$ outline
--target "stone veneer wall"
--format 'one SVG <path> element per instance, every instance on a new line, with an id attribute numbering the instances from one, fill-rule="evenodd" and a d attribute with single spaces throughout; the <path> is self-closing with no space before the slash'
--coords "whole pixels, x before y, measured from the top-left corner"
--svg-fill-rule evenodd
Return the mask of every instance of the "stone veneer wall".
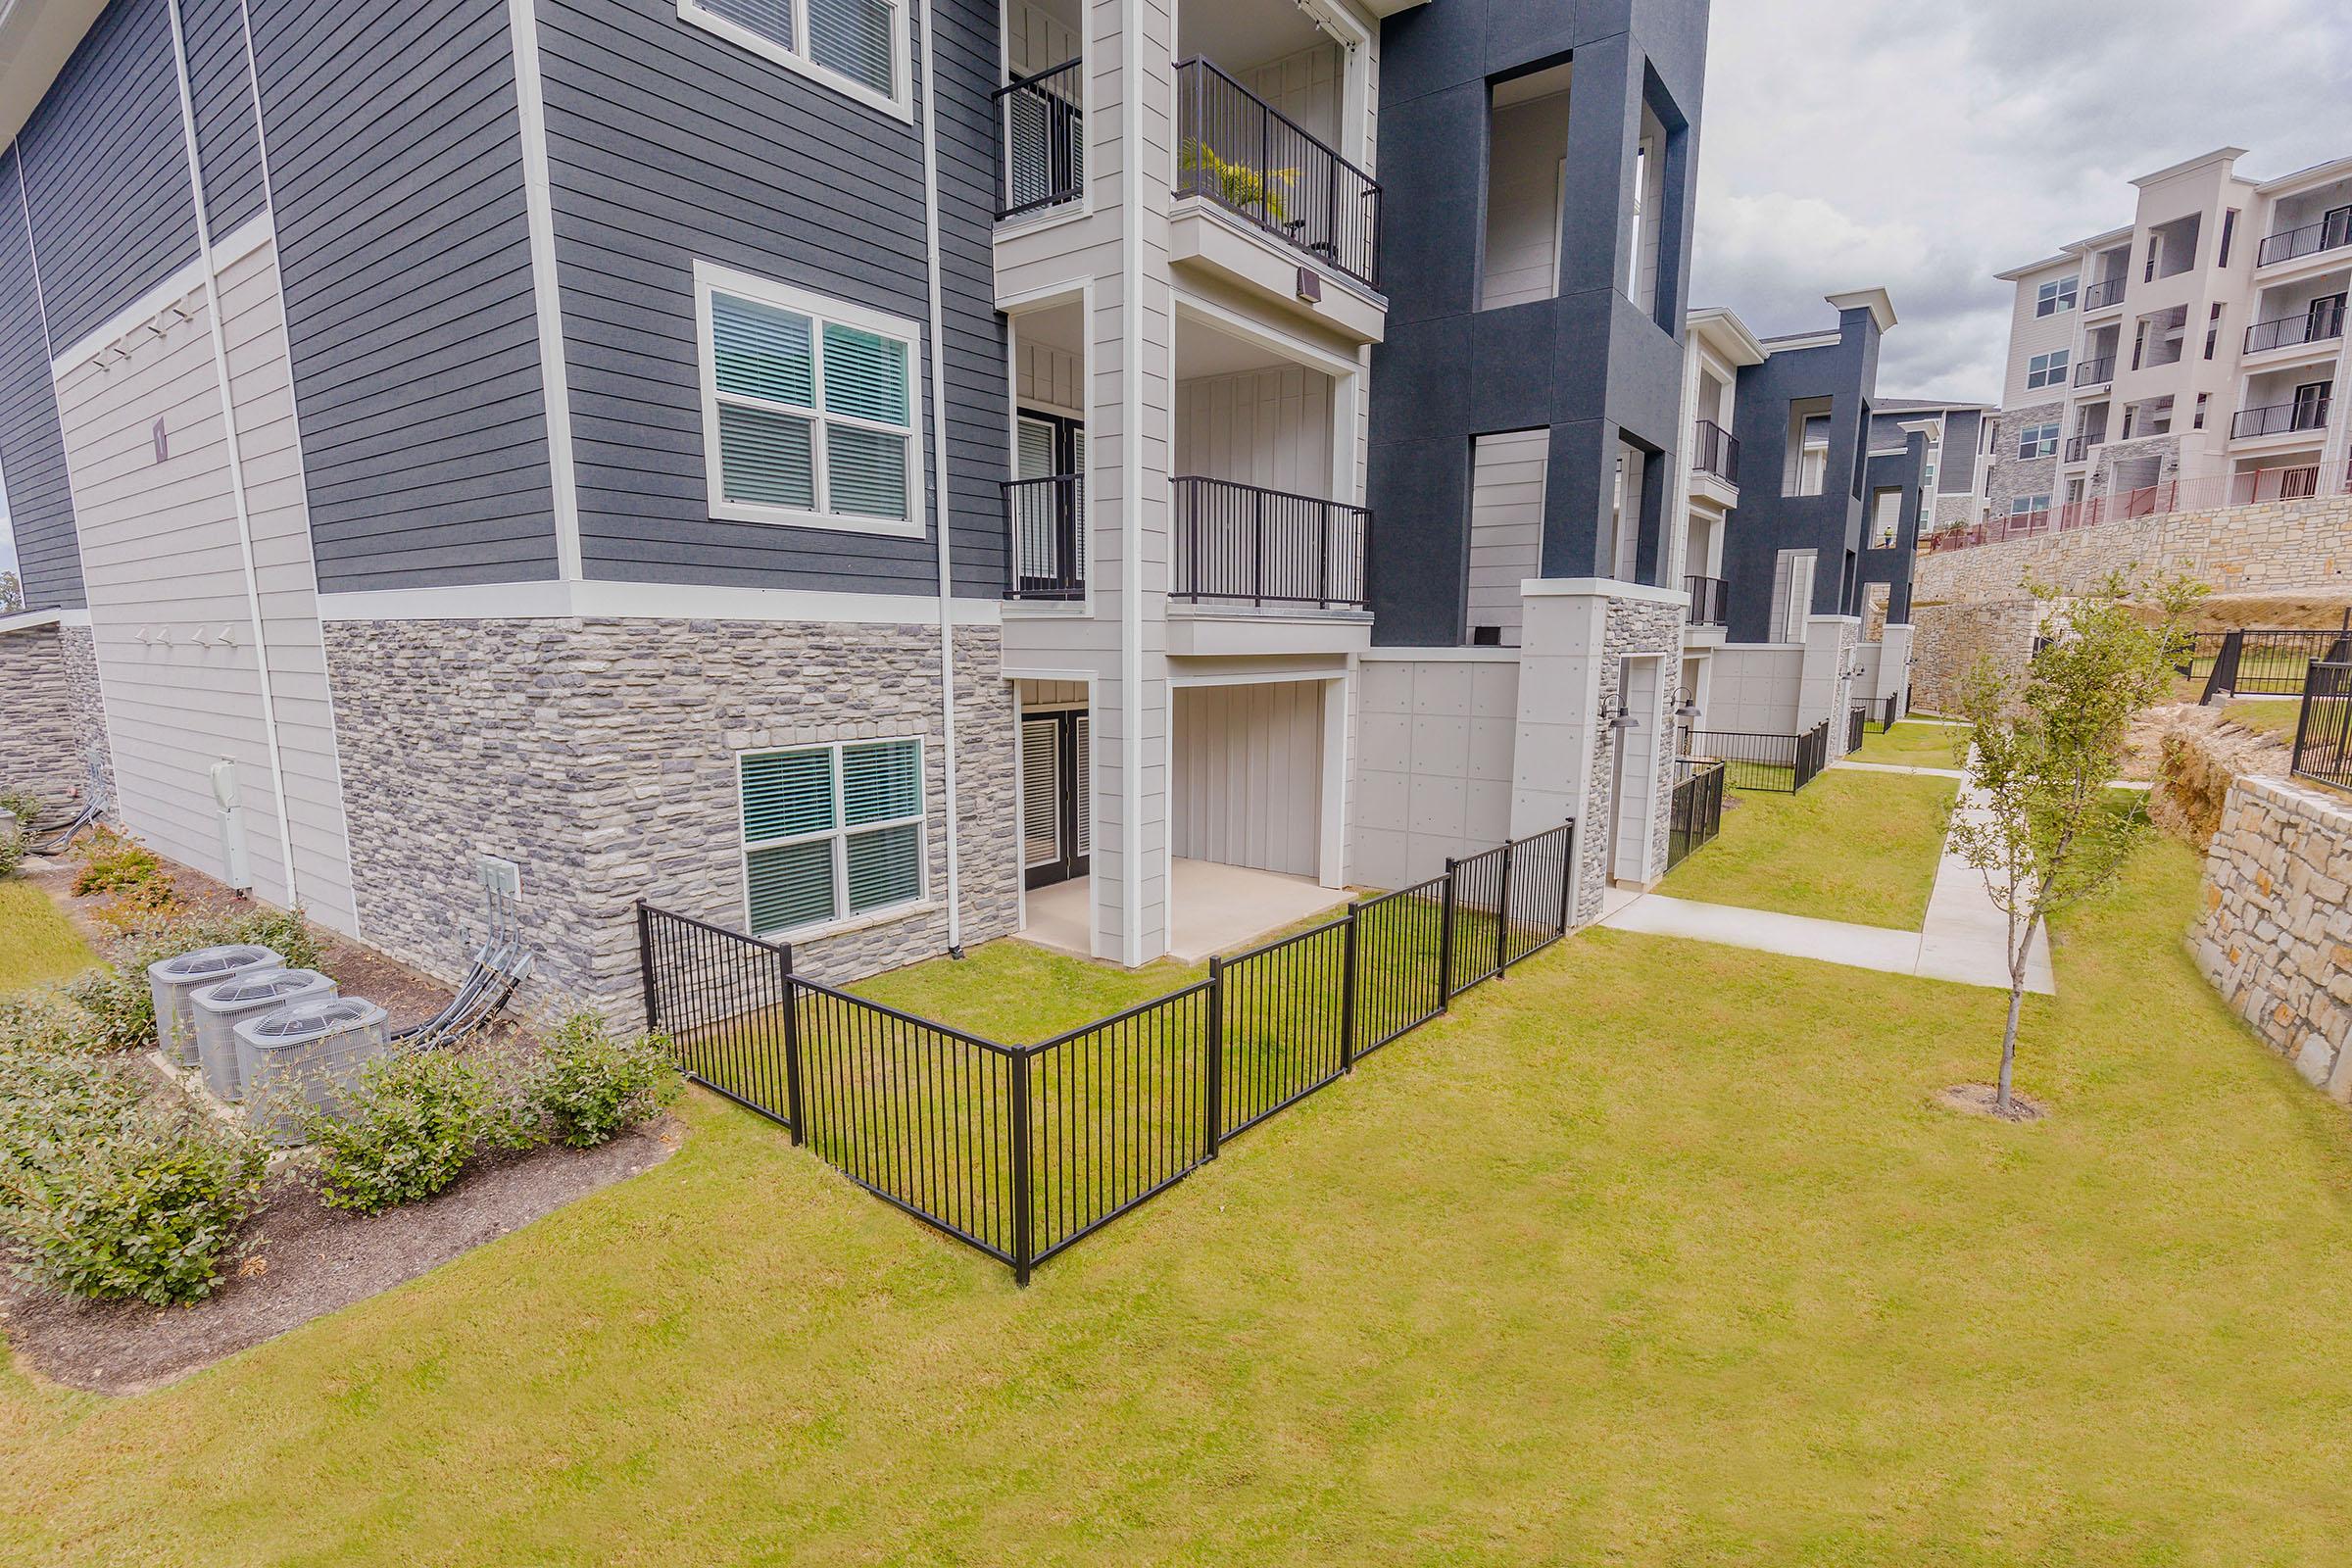
<path id="1" fill-rule="evenodd" d="M 2064 402 L 2054 401 L 2003 412 L 1997 417 L 1994 451 L 1988 461 L 1987 494 L 1992 517 L 2007 517 L 2015 499 L 2048 494 L 2057 499 L 2058 450 L 2046 457 L 2019 458 L 2017 454 L 2021 433 L 2026 427 L 2062 421 Z M 1915 580 L 1915 601 L 1919 593 Z"/>
<path id="2" fill-rule="evenodd" d="M 1613 598 L 1607 604 L 1597 719 L 1591 725 L 1592 768 L 1586 802 L 1578 814 L 1577 845 L 1579 875 L 1571 924 L 1581 926 L 1599 919 L 1608 879 L 1609 828 L 1615 808 L 1612 748 L 1618 734 L 1607 721 L 1621 699 L 1622 659 L 1661 656 L 1662 712 L 1637 714 L 1641 727 L 1625 732 L 1638 745 L 1645 736 L 1655 752 L 1655 797 L 1650 814 L 1650 862 L 1662 874 L 1668 857 L 1677 736 L 1670 715 L 1681 673 L 1680 649 L 1687 612 L 1681 606 Z"/>
<path id="3" fill-rule="evenodd" d="M 489 852 L 521 863 L 525 927 L 540 956 L 533 1000 L 580 999 L 620 1017 L 635 1015 L 640 987 L 632 904 L 639 899 L 740 931 L 746 926 L 735 758 L 740 750 L 916 734 L 925 739 L 930 900 L 916 910 L 793 944 L 800 971 L 822 980 L 850 979 L 946 951 L 946 816 L 938 632 L 933 627 L 636 620 L 331 621 L 323 628 L 334 695 L 361 934 L 368 943 L 447 979 L 462 971 L 481 934 L 475 856 Z M 1017 757 L 1012 703 L 995 628 L 962 628 L 956 634 L 963 940 L 970 945 L 1013 931 L 1018 922 Z"/>
<path id="4" fill-rule="evenodd" d="M 2303 1077 L 2340 1102 L 2352 1103 L 2352 802 L 2326 790 L 2278 779 L 2248 776 L 2233 784 L 2206 861 L 2202 910 L 2191 938 L 2198 963 L 2209 980 L 2265 1042 L 2289 1058 Z"/>
<path id="5" fill-rule="evenodd" d="M 1968 672 L 1986 655 L 1994 659 L 2006 676 L 2021 677 L 2031 659 L 2034 639 L 2041 620 L 2041 602 L 2015 598 L 1994 603 L 1916 605 L 1914 609 L 1910 709 L 1948 714 L 1955 712 Z"/>
<path id="6" fill-rule="evenodd" d="M 61 627 L 60 649 L 66 670 L 77 762 L 76 781 L 95 775 L 98 789 L 110 808 L 116 800 L 114 768 L 93 632 L 87 627 Z"/>
<path id="7" fill-rule="evenodd" d="M 2077 530 L 1921 556 L 1914 564 L 1914 601 L 1918 604 L 2006 600 L 2018 597 L 2028 577 L 2070 593 L 2085 592 L 2113 572 L 2145 574 L 2158 571 L 2185 573 L 2219 592 L 2305 589 L 2352 576 L 2352 496 L 2332 496 L 2110 521 Z"/>
<path id="8" fill-rule="evenodd" d="M 28 790 L 52 808 L 77 793 L 83 779 L 70 670 L 62 649 L 61 628 L 53 624 L 25 627 L 0 635 L 0 735 L 7 737 L 0 749 L 0 788 Z"/>

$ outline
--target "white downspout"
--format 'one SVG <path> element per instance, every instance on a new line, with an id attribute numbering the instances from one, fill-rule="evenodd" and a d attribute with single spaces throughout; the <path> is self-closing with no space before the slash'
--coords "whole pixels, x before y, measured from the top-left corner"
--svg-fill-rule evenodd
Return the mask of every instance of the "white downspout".
<path id="1" fill-rule="evenodd" d="M 301 902 L 290 833 L 290 810 L 276 722 L 264 619 L 259 597 L 256 562 L 219 289 L 207 215 L 179 0 L 167 0 L 176 68 L 176 82 L 207 307 L 210 341 L 220 397 L 224 449 L 227 461 L 255 655 L 266 748 L 269 757 L 288 906 L 299 911 Z"/>
<path id="2" fill-rule="evenodd" d="M 940 206 L 936 141 L 935 50 L 931 0 L 921 0 L 919 9 L 922 55 L 922 139 L 924 173 L 934 473 L 938 496 L 933 517 L 936 531 L 943 709 L 943 754 L 945 791 L 948 944 L 952 956 L 961 957 L 959 836 L 954 591 L 951 551 L 952 502 L 945 381 L 946 358 L 940 230 Z"/>

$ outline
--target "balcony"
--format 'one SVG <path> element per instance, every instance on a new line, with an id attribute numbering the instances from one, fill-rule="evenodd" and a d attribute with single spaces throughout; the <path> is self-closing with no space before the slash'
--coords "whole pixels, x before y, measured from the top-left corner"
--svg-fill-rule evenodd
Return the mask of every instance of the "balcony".
<path id="1" fill-rule="evenodd" d="M 2344 332 L 2345 307 L 2343 300 L 2339 297 L 2318 301 L 2303 312 L 2255 323 L 2247 328 L 2245 352 L 2251 354 L 2342 338 Z"/>
<path id="2" fill-rule="evenodd" d="M 2106 384 L 2113 381 L 2115 367 L 2115 356 L 2108 356 L 2084 361 L 2077 366 L 2073 384 L 2078 388 Z"/>
<path id="3" fill-rule="evenodd" d="M 2299 398 L 2295 402 L 2242 410 L 2233 416 L 2231 434 L 2233 439 L 2245 439 L 2326 429 L 2332 400 L 2328 397 Z"/>
<path id="4" fill-rule="evenodd" d="M 1002 487 L 1008 542 L 1006 599 L 1025 602 L 1067 603 L 1082 601 L 1086 595 L 1084 568 L 1084 476 L 1075 472 L 1004 482 Z"/>
<path id="5" fill-rule="evenodd" d="M 2125 299 L 2128 279 L 2122 275 L 2087 285 L 2082 291 L 2081 308 L 2085 313 L 2106 309 L 2121 305 Z"/>
<path id="6" fill-rule="evenodd" d="M 1017 76 L 992 95 L 998 134 L 999 189 L 997 217 L 1001 221 L 1077 202 L 1084 194 L 1084 122 L 1082 103 L 1083 61 L 1074 59 L 1028 76 Z"/>
<path id="7" fill-rule="evenodd" d="M 1178 198 L 1200 197 L 1269 235 L 1315 264 L 1377 289 L 1381 188 L 1375 180 L 1208 60 L 1195 57 L 1177 65 Z"/>
<path id="8" fill-rule="evenodd" d="M 1363 562 L 1372 514 L 1367 509 L 1233 481 L 1196 476 L 1174 478 L 1174 565 L 1170 598 L 1178 603 L 1273 609 L 1360 612 L 1368 608 Z"/>
<path id="9" fill-rule="evenodd" d="M 2063 462 L 2068 465 L 2080 464 L 2086 460 L 2088 451 L 2093 442 L 2091 437 L 2084 435 L 2078 435 L 2069 439 L 2065 444 Z"/>
<path id="10" fill-rule="evenodd" d="M 1690 626 L 1722 627 L 1728 625 L 1728 583 L 1720 578 L 1693 575 L 1685 577 L 1685 586 L 1690 598 L 1687 619 Z"/>
<path id="11" fill-rule="evenodd" d="M 2322 221 L 2275 233 L 2263 241 L 2258 254 L 2258 266 L 2267 267 L 2352 245 L 2352 210 L 2340 210 L 2328 215 Z"/>
<path id="12" fill-rule="evenodd" d="M 1701 418 L 1695 422 L 1691 466 L 1693 472 L 1712 475 L 1730 484 L 1738 485 L 1740 442 L 1713 421 Z"/>

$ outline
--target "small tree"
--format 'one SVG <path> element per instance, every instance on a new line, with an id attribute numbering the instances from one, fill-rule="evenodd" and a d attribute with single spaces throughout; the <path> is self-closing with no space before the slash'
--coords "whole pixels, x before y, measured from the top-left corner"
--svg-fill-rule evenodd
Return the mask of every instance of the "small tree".
<path id="1" fill-rule="evenodd" d="M 2012 1077 L 2033 938 L 2052 915 L 2113 885 L 2147 826 L 2145 794 L 2110 788 L 2125 760 L 2131 719 L 2169 692 L 2189 608 L 2204 589 L 2183 579 L 2167 579 L 2152 586 L 2153 619 L 2117 573 L 2088 595 L 2062 602 L 2054 590 L 2029 583 L 2029 592 L 2053 607 L 2042 642 L 2021 678 L 2004 674 L 1988 657 L 1980 661 L 1966 682 L 1960 713 L 1972 726 L 1971 794 L 1952 823 L 1951 849 L 1982 873 L 1993 904 L 2006 914 L 2010 992 L 1994 1106 L 1997 1115 L 2013 1116 Z"/>
<path id="2" fill-rule="evenodd" d="M 24 605 L 21 579 L 16 571 L 0 571 L 0 613 L 14 613 L 24 610 Z"/>

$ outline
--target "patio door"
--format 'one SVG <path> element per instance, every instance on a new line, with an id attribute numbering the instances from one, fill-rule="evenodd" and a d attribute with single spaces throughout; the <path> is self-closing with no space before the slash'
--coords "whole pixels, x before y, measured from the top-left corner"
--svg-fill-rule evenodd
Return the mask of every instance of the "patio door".
<path id="1" fill-rule="evenodd" d="M 2299 430 L 2321 428 L 2327 423 L 2328 406 L 2331 390 L 2331 380 L 2301 384 L 2295 390 L 2293 402 L 2293 429 Z"/>
<path id="2" fill-rule="evenodd" d="M 1085 537 L 1082 476 L 1086 466 L 1086 432 L 1080 420 L 1023 408 L 1016 416 L 1015 480 L 1031 481 L 1062 478 L 1061 484 L 1026 486 L 1014 518 L 1015 546 L 1019 583 L 1025 593 L 1047 597 L 1084 583 Z"/>
<path id="3" fill-rule="evenodd" d="M 1021 808 L 1024 883 L 1031 890 L 1088 874 L 1091 836 L 1088 776 L 1090 715 L 1081 710 L 1024 716 L 1021 727 Z"/>

